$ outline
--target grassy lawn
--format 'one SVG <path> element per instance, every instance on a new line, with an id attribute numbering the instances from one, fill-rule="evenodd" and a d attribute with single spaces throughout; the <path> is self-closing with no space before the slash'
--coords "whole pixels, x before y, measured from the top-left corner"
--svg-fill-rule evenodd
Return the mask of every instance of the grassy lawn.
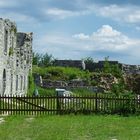
<path id="1" fill-rule="evenodd" d="M 140 117 L 131 117 L 109 116 L 102 116 L 94 115 L 84 116 L 80 115 L 74 116 L 75 115 L 65 116 L 49 116 L 45 115 L 47 116 L 32 117 L 34 116 L 7 116 L 5 117 L 1 116 L 0 119 L 0 139 L 3 140 L 110 140 L 114 139 L 121 140 L 136 140 L 140 139 Z"/>

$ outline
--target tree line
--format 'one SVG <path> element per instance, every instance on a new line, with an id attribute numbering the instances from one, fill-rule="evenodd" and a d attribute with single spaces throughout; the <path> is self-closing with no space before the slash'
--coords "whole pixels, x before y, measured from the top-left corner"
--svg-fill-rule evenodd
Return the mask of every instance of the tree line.
<path id="1" fill-rule="evenodd" d="M 53 65 L 55 60 L 56 60 L 52 55 L 47 53 L 43 54 L 35 53 L 34 51 L 33 56 L 33 65 L 38 65 L 36 66 L 43 67 L 52 66 Z"/>
<path id="2" fill-rule="evenodd" d="M 56 59 L 57 58 L 54 58 L 51 54 L 45 53 L 46 54 L 33 53 L 33 65 L 36 65 L 40 67 L 44 67 L 53 66 Z M 110 73 L 116 77 L 120 77 L 118 78 L 122 77 L 122 72 L 118 65 L 117 64 L 115 65 L 110 64 L 109 61 L 109 57 L 105 57 L 104 65 L 101 71 L 105 73 Z M 88 65 L 93 66 L 94 62 L 93 58 L 89 57 L 87 57 L 81 60 L 84 60 L 85 63 L 88 67 Z"/>

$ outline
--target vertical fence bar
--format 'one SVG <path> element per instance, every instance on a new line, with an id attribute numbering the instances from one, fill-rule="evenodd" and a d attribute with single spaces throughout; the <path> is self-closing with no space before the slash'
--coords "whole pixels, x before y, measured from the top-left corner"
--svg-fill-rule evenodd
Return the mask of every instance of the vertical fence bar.
<path id="1" fill-rule="evenodd" d="M 15 104 L 16 108 L 15 106 L 16 110 L 15 113 L 17 116 L 17 94 L 15 100 L 16 98 L 15 102 L 16 100 Z"/>
<path id="2" fill-rule="evenodd" d="M 38 106 L 39 104 L 38 99 L 39 101 L 39 96 L 37 96 L 37 102 L 36 102 Z M 38 107 L 36 112 L 37 114 L 38 117 Z"/>
<path id="3" fill-rule="evenodd" d="M 27 104 L 27 109 L 26 107 L 27 113 L 28 116 L 29 114 L 29 104 Z M 29 95 L 26 99 L 27 103 L 29 99 Z"/>
<path id="4" fill-rule="evenodd" d="M 58 91 L 56 95 L 57 99 L 57 114 L 59 114 L 60 108 L 60 104 L 59 100 L 60 102 L 59 98 Z"/>
<path id="5" fill-rule="evenodd" d="M 95 111 L 97 114 L 98 108 L 98 101 L 97 92 L 94 94 L 96 95 L 95 98 Z"/>
<path id="6" fill-rule="evenodd" d="M 6 103 L 6 114 L 8 114 L 8 95 L 6 95 L 6 101 L 5 99 Z"/>
<path id="7" fill-rule="evenodd" d="M 85 95 L 87 96 L 87 109 L 86 113 L 88 114 L 89 110 L 89 95 Z"/>
<path id="8" fill-rule="evenodd" d="M 39 108 L 35 107 L 34 106 L 35 112 L 34 110 L 35 114 L 36 116 L 37 114 L 37 109 Z M 36 96 L 35 99 L 35 105 L 37 105 L 37 97 L 39 96 Z"/>
<path id="9" fill-rule="evenodd" d="M 17 107 L 18 113 L 20 116 L 20 100 L 18 100 L 19 96 L 17 98 Z"/>
<path id="10" fill-rule="evenodd" d="M 22 114 L 22 96 L 18 97 L 21 98 L 21 100 L 19 100 L 19 104 L 20 112 L 20 116 Z"/>
<path id="11" fill-rule="evenodd" d="M 95 106 L 96 102 L 95 104 L 96 100 L 95 98 L 96 98 L 94 93 L 93 98 L 93 112 L 95 113 L 96 108 L 95 110 L 96 106 L 95 108 L 96 104 Z"/>
<path id="12" fill-rule="evenodd" d="M 30 99 L 31 103 L 32 103 L 30 113 L 31 111 L 31 115 L 33 115 L 33 94 Z"/>
<path id="13" fill-rule="evenodd" d="M 43 106 L 44 110 L 43 108 L 43 114 L 45 114 L 45 96 L 43 96 Z"/>
<path id="14" fill-rule="evenodd" d="M 51 98 L 51 116 L 53 113 L 53 98 Z"/>
<path id="15" fill-rule="evenodd" d="M 18 100 L 19 101 L 18 106 L 19 111 L 19 115 L 21 115 L 21 102 L 22 101 Z M 20 99 L 22 97 L 20 96 L 17 98 Z"/>
<path id="16" fill-rule="evenodd" d="M 92 113 L 92 105 L 91 100 L 92 102 L 92 96 L 90 94 L 90 113 Z"/>
<path id="17" fill-rule="evenodd" d="M 73 108 L 74 114 L 76 112 L 76 108 L 75 97 L 78 95 L 74 95 L 73 98 Z"/>
<path id="18" fill-rule="evenodd" d="M 25 116 L 25 111 L 26 107 L 24 106 L 26 106 L 24 101 L 23 103 L 23 113 Z M 24 94 L 23 99 L 25 101 L 25 96 Z"/>
<path id="19" fill-rule="evenodd" d="M 84 108 L 85 102 L 83 98 L 83 94 L 81 95 L 82 103 L 82 110 L 84 110 Z"/>
<path id="20" fill-rule="evenodd" d="M 46 96 L 46 100 L 47 100 L 47 109 L 48 109 L 47 114 L 49 114 L 49 97 L 48 96 Z M 56 105 L 56 108 L 57 108 L 57 105 Z M 56 100 L 57 100 L 57 99 Z M 57 102 L 57 101 L 56 101 Z"/>
<path id="21" fill-rule="evenodd" d="M 74 102 L 76 103 L 74 103 L 75 105 L 75 113 L 77 113 L 78 109 L 77 96 L 77 94 Z"/>
<path id="22" fill-rule="evenodd" d="M 27 107 L 28 113 L 29 116 L 30 114 L 30 104 L 27 104 L 28 108 Z M 31 98 L 30 94 L 27 99 L 27 102 L 30 102 L 30 96 Z"/>
<path id="23" fill-rule="evenodd" d="M 44 106 L 45 110 L 44 110 L 46 115 L 47 111 L 46 110 L 46 96 L 44 96 L 44 104 L 45 102 Z"/>

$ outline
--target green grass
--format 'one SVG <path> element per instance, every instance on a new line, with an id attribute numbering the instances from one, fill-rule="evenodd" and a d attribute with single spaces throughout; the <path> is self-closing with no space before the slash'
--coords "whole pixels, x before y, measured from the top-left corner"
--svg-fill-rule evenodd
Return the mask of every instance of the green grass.
<path id="1" fill-rule="evenodd" d="M 37 88 L 39 93 L 39 95 L 44 96 L 52 95 L 56 95 L 56 93 L 55 88 L 49 88 L 51 89 L 46 88 L 42 88 L 38 86 Z"/>
<path id="2" fill-rule="evenodd" d="M 139 136 L 140 128 L 140 117 L 133 116 L 133 117 L 108 116 L 100 116 L 96 115 L 90 116 L 77 116 L 71 115 L 69 116 L 44 116 L 36 117 L 30 116 L 34 118 L 30 120 L 30 117 L 24 116 L 12 116 L 4 117 L 5 122 L 1 123 L 0 126 L 0 139 L 3 140 L 110 140 L 114 139 L 121 140 L 136 140 L 140 139 L 140 134 Z"/>
<path id="3" fill-rule="evenodd" d="M 77 68 L 65 67 L 52 66 L 43 68 L 41 67 L 33 66 L 33 73 L 37 73 L 43 76 L 43 78 L 53 80 L 70 80 L 79 78 L 82 79 L 87 79 L 85 80 L 89 79 L 90 75 L 91 74 L 87 71 L 84 71 Z"/>

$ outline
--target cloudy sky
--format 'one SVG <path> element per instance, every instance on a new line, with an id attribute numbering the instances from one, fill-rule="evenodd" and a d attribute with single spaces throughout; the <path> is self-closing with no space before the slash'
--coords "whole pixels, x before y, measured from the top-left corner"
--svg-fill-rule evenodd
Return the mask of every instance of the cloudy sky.
<path id="1" fill-rule="evenodd" d="M 33 50 L 40 53 L 44 53 L 47 52 L 52 55 L 56 58 L 61 59 L 81 59 L 87 57 L 91 57 L 95 60 L 102 60 L 108 55 L 110 60 L 117 60 L 124 63 L 133 64 L 140 64 L 140 0 L 36 0 L 0 0 L 0 17 L 5 18 L 9 18 L 17 23 L 18 29 L 19 31 L 28 32 L 34 32 Z"/>

